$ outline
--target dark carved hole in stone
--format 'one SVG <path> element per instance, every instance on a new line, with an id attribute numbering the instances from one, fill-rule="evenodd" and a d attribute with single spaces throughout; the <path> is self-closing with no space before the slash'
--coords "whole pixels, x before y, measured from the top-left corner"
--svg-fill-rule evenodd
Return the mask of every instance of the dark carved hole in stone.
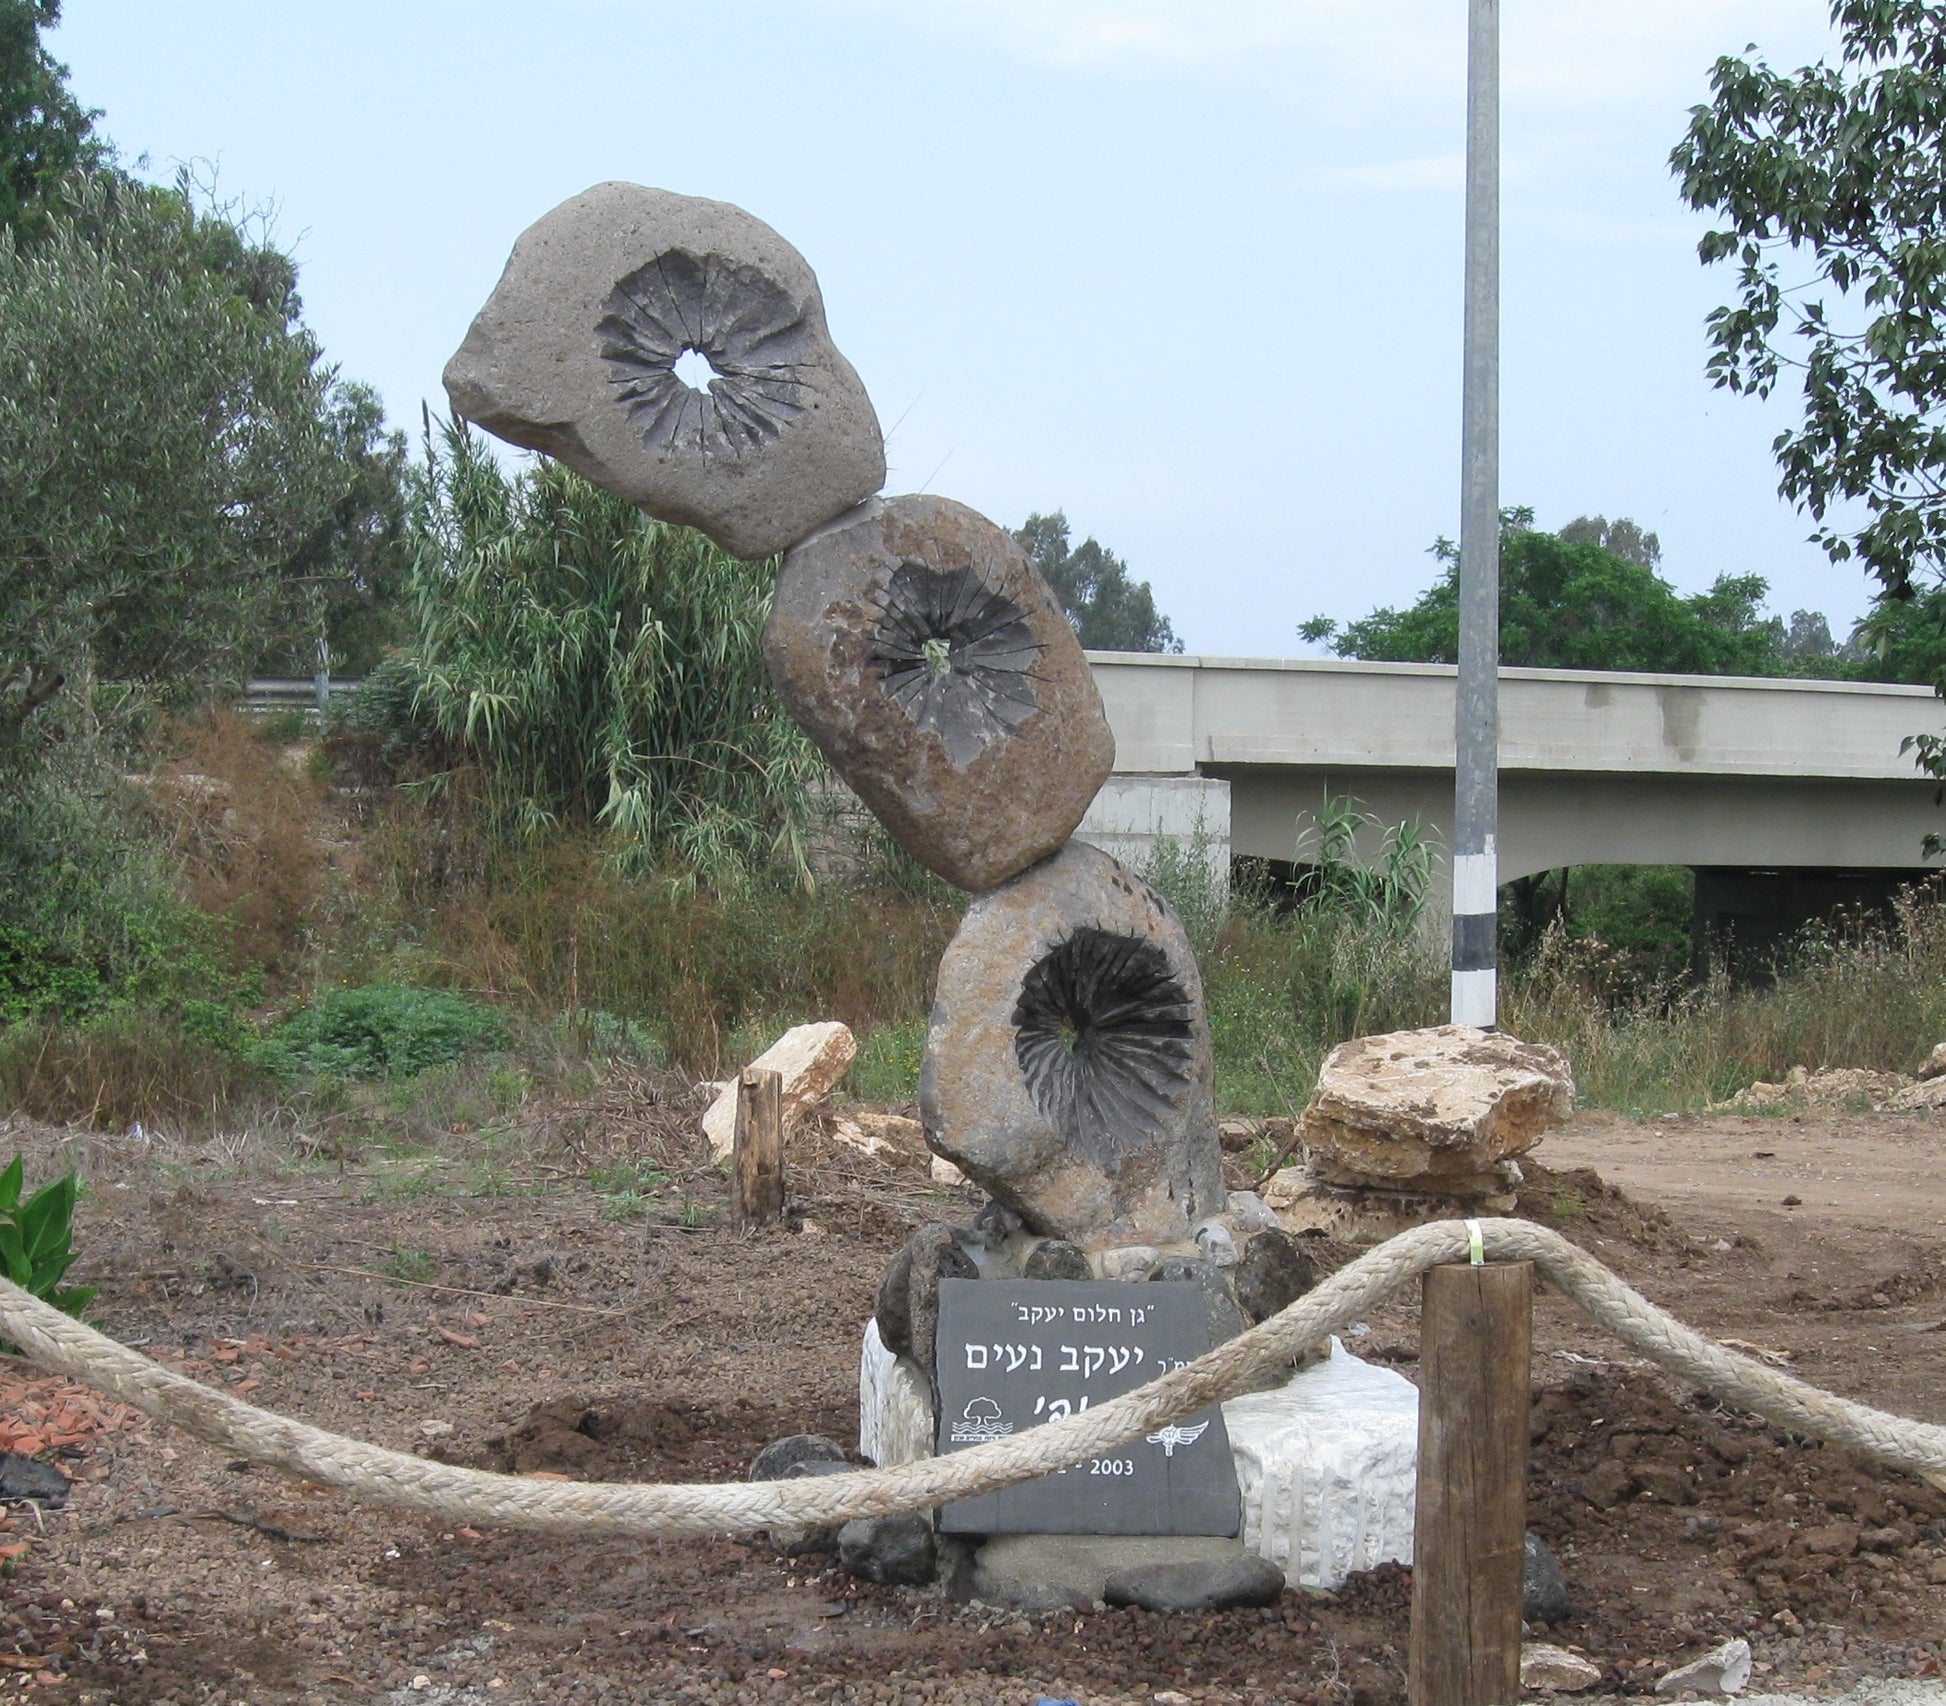
<path id="1" fill-rule="evenodd" d="M 752 267 L 672 249 L 623 277 L 609 294 L 596 333 L 612 385 L 648 447 L 735 458 L 776 438 L 807 404 L 801 369 L 816 341 L 798 305 L 773 281 Z M 704 358 L 715 375 L 705 389 L 690 386 L 676 371 L 678 360 L 691 351 Z"/>
<path id="2" fill-rule="evenodd" d="M 912 722 L 939 735 L 955 768 L 964 769 L 989 746 L 1025 722 L 1039 707 L 1033 672 L 1041 650 L 1025 612 L 1007 596 L 986 586 L 971 568 L 940 570 L 908 559 L 893 572 L 874 636 L 873 657 L 888 693 Z"/>
<path id="3" fill-rule="evenodd" d="M 1016 1056 L 1035 1104 L 1051 1126 L 1105 1172 L 1116 1173 L 1125 1154 L 1164 1132 L 1190 1082 L 1192 1019 L 1190 1001 L 1159 945 L 1139 937 L 1083 927 L 1045 954 L 1025 976 L 1013 1015 Z"/>

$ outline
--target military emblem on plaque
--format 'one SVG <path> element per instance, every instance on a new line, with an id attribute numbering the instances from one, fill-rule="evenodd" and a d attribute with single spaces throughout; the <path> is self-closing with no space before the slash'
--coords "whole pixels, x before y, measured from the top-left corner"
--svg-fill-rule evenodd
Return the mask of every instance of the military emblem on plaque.
<path id="1" fill-rule="evenodd" d="M 1202 1289 L 1192 1282 L 975 1281 L 947 1279 L 939 1285 L 937 1361 L 940 1402 L 939 1452 L 965 1450 L 1096 1406 L 1195 1359 L 1211 1347 Z M 1231 1445 L 1219 1407 L 1213 1407 L 1039 1480 L 945 1507 L 938 1524 L 945 1532 L 1234 1536 L 1239 1528 L 1240 1504 Z"/>

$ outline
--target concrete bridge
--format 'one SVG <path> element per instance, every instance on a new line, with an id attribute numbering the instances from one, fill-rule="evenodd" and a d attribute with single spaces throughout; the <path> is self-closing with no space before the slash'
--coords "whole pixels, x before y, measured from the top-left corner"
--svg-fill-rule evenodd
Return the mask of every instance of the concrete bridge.
<path id="1" fill-rule="evenodd" d="M 1557 867 L 1599 863 L 1686 865 L 1699 870 L 1699 911 L 1815 912 L 1836 899 L 1866 899 L 1924 871 L 1923 836 L 1946 831 L 1946 815 L 1900 741 L 1942 723 L 1942 706 L 1927 688 L 1891 685 L 1505 668 L 1501 673 L 1501 796 L 1498 856 L 1501 882 Z M 1117 769 L 1080 833 L 1130 855 L 1155 831 L 1184 836 L 1200 821 L 1213 849 L 1281 863 L 1300 859 L 1300 821 L 1327 796 L 1351 796 L 1384 824 L 1418 818 L 1450 846 L 1455 672 L 1452 666 L 1089 653 L 1117 740 Z"/>

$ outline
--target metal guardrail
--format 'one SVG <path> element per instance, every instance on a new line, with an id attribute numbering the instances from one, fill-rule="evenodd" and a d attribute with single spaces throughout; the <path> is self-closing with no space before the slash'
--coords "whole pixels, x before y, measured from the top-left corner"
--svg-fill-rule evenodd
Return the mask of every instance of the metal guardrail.
<path id="1" fill-rule="evenodd" d="M 319 677 L 307 678 L 260 678 L 248 682 L 238 708 L 250 716 L 269 716 L 282 712 L 297 711 L 322 720 L 333 698 L 350 692 L 362 685 L 362 679 Z"/>

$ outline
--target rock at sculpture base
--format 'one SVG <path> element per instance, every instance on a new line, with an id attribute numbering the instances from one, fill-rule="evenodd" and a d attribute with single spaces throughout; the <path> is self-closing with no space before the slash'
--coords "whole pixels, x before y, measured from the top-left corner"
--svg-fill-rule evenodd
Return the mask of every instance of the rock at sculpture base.
<path id="1" fill-rule="evenodd" d="M 813 1434 L 799 1434 L 785 1437 L 762 1448 L 753 1460 L 747 1472 L 747 1479 L 756 1482 L 788 1478 L 803 1465 L 822 1463 L 850 1467 L 846 1450 L 837 1442 L 825 1436 Z"/>
<path id="2" fill-rule="evenodd" d="M 842 1446 L 825 1436 L 801 1433 L 774 1442 L 761 1449 L 749 1467 L 747 1478 L 751 1481 L 798 1479 L 849 1472 L 852 1466 Z M 838 1529 L 832 1525 L 795 1525 L 771 1530 L 768 1537 L 772 1546 L 784 1557 L 797 1557 L 811 1552 L 830 1553 L 838 1549 Z"/>
<path id="3" fill-rule="evenodd" d="M 1327 1184 L 1472 1198 L 1503 1196 L 1520 1180 L 1515 1161 L 1572 1112 L 1574 1084 L 1566 1059 L 1552 1048 L 1460 1025 L 1358 1038 L 1330 1051 L 1303 1119 L 1302 1132 L 1313 1174 Z"/>
<path id="4" fill-rule="evenodd" d="M 1138 877 L 1092 847 L 1072 841 L 1062 852 L 972 903 L 942 961 L 921 1076 L 920 1099 L 928 1143 L 1039 1232 L 1089 1249 L 1187 1243 L 1193 1228 L 1227 1204 L 1211 1101 L 1212 1061 L 1202 987 L 1189 943 L 1168 901 Z"/>
<path id="5" fill-rule="evenodd" d="M 1352 1571 L 1411 1560 L 1417 1441 L 1417 1389 L 1396 1372 L 1363 1363 L 1333 1339 L 1328 1356 L 1276 1389 L 1235 1398 L 1222 1405 L 1242 1495 L 1242 1546 L 1278 1566 L 1292 1586 L 1334 1591 Z M 923 1374 L 893 1357 L 868 1326 L 860 1360 L 860 1451 L 883 1468 L 933 1455 L 934 1417 Z M 1103 1557 L 1134 1559 L 1128 1537 L 1008 1536 L 1005 1548 L 1028 1546 L 1028 1557 L 1086 1545 Z M 1234 1542 L 1180 1540 L 1174 1544 L 1221 1548 Z M 1075 1603 L 1057 1591 L 1040 1610 Z"/>
<path id="6" fill-rule="evenodd" d="M 1187 1281 L 1197 1286 L 1202 1299 L 1204 1316 L 1212 1349 L 1244 1331 L 1245 1323 L 1233 1291 L 1223 1271 L 1205 1259 L 1176 1256 L 1161 1260 L 1147 1276 L 1150 1282 Z"/>
<path id="7" fill-rule="evenodd" d="M 1275 1605 L 1287 1586 L 1281 1569 L 1239 1547 L 1231 1557 L 1203 1562 L 1165 1562 L 1121 1566 L 1103 1583 L 1102 1598 L 1110 1606 L 1132 1606 L 1155 1612 L 1188 1612 Z"/>
<path id="8" fill-rule="evenodd" d="M 750 1064 L 752 1068 L 778 1071 L 782 1077 L 783 1128 L 786 1136 L 807 1111 L 823 1100 L 840 1082 L 856 1057 L 856 1042 L 851 1030 L 839 1021 L 800 1025 L 786 1032 Z M 723 1087 L 704 1116 L 703 1125 L 714 1158 L 720 1161 L 731 1155 L 734 1145 L 738 1084 L 734 1078 Z"/>
<path id="9" fill-rule="evenodd" d="M 1060 1239 L 1042 1239 L 1035 1242 L 1022 1263 L 1022 1277 L 1031 1280 L 1062 1281 L 1086 1281 L 1095 1277 L 1086 1253 L 1077 1245 Z"/>
<path id="10" fill-rule="evenodd" d="M 1248 1241 L 1230 1278 L 1236 1301 L 1248 1323 L 1254 1325 L 1280 1312 L 1310 1290 L 1315 1282 L 1315 1266 L 1296 1236 L 1275 1227 L 1259 1232 Z"/>
<path id="11" fill-rule="evenodd" d="M 879 489 L 886 473 L 880 428 L 861 381 L 830 340 L 816 279 L 800 254 L 765 224 L 733 205 L 610 181 L 557 206 L 520 236 L 496 288 L 445 369 L 444 381 L 455 412 L 510 442 L 554 456 L 596 484 L 662 519 L 697 528 L 736 556 L 757 560 L 774 555 Z M 693 350 L 712 371 L 705 388 L 695 390 L 675 372 L 678 361 Z"/>
<path id="12" fill-rule="evenodd" d="M 961 888 L 982 893 L 1063 846 L 1114 764 L 1113 737 L 1087 660 L 1060 604 L 1009 533 L 963 505 L 936 497 L 897 497 L 865 504 L 791 549 L 781 570 L 763 643 L 770 674 L 788 711 L 899 844 L 921 864 Z"/>
<path id="13" fill-rule="evenodd" d="M 836 1547 L 841 1564 L 850 1574 L 875 1583 L 890 1585 L 925 1586 L 933 1580 L 937 1563 L 934 1530 L 923 1512 L 909 1512 L 893 1515 L 851 1520 L 838 1529 Z"/>
<path id="14" fill-rule="evenodd" d="M 980 1602 L 1033 1612 L 1069 1608 L 1088 1610 L 1104 1600 L 1110 1580 L 1117 1575 L 1159 1569 L 1180 1571 L 1180 1585 L 1189 1590 L 1198 1578 L 1214 1585 L 1218 1578 L 1238 1581 L 1255 1561 L 1236 1541 L 1222 1538 L 1178 1536 L 1006 1535 L 987 1540 L 976 1553 L 970 1581 L 971 1596 Z"/>
<path id="15" fill-rule="evenodd" d="M 935 1365 L 939 1281 L 945 1278 L 975 1279 L 979 1274 L 978 1265 L 952 1228 L 934 1224 L 919 1228 L 894 1258 L 880 1284 L 874 1318 L 881 1343 L 893 1354 L 911 1359 L 931 1379 Z"/>

